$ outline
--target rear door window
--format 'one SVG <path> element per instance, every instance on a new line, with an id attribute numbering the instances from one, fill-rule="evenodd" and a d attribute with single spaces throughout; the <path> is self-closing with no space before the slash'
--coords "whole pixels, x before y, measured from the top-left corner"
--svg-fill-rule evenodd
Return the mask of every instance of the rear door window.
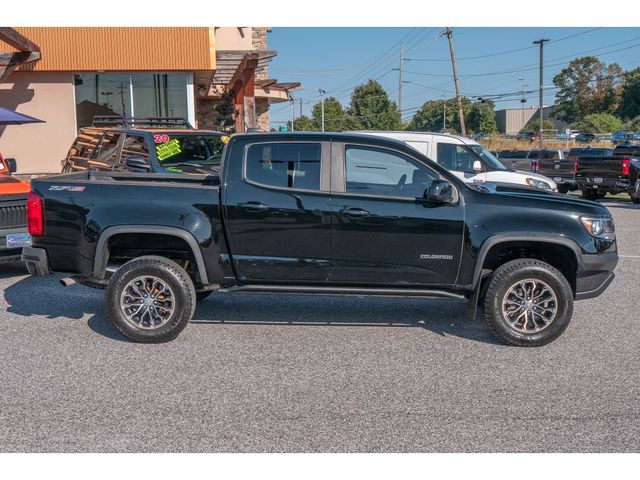
<path id="1" fill-rule="evenodd" d="M 245 176 L 247 180 L 263 185 L 284 188 L 310 190 L 320 190 L 321 156 L 321 144 L 317 142 L 302 143 L 286 142 L 275 142 L 250 145 L 248 149 L 245 162 Z"/>

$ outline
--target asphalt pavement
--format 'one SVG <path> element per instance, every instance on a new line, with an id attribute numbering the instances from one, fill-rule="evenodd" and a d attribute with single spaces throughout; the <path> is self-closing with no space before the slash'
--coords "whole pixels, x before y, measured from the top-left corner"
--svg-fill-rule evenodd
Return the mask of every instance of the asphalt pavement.
<path id="1" fill-rule="evenodd" d="M 479 316 L 474 322 L 464 321 L 464 304 L 446 300 L 337 298 L 298 296 L 213 296 L 198 305 L 193 322 L 173 343 L 144 346 L 127 341 L 116 332 L 106 317 L 102 292 L 80 286 L 60 287 L 57 274 L 44 278 L 29 277 L 21 264 L 0 264 L 0 286 L 5 293 L 0 300 L 0 451 L 11 452 L 636 452 L 640 451 L 640 328 L 638 321 L 640 281 L 640 207 L 619 199 L 604 202 L 614 215 L 621 257 L 614 282 L 601 297 L 576 303 L 573 320 L 563 337 L 543 348 L 515 348 L 497 344 Z"/>

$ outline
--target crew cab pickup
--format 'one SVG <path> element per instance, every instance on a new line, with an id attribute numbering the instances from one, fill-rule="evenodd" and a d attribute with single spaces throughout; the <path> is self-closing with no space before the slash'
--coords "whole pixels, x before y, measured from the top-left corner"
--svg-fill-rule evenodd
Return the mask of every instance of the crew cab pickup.
<path id="1" fill-rule="evenodd" d="M 617 145 L 613 151 L 607 150 L 603 152 L 594 151 L 595 149 L 589 150 L 583 155 L 577 155 L 575 163 L 575 174 L 577 186 L 582 192 L 583 198 L 594 200 L 607 194 L 628 193 L 634 203 L 640 203 L 640 145 Z M 604 155 L 599 153 L 610 153 Z"/>
<path id="2" fill-rule="evenodd" d="M 500 154 L 499 161 L 508 168 L 520 172 L 530 172 L 542 175 L 553 180 L 557 185 L 558 192 L 562 193 L 566 193 L 571 190 L 575 190 L 574 167 L 573 161 L 568 160 L 563 150 L 545 150 L 533 149 L 528 152 L 520 150 L 503 150 Z"/>
<path id="3" fill-rule="evenodd" d="M 551 342 L 565 330 L 572 316 L 573 301 L 600 295 L 611 282 L 618 258 L 613 221 L 607 209 L 596 203 L 523 186 L 492 184 L 469 185 L 404 142 L 370 135 L 327 133 L 264 133 L 232 136 L 225 149 L 219 175 L 201 176 L 106 172 L 81 172 L 33 180 L 28 205 L 29 228 L 34 242 L 22 252 L 31 274 L 70 273 L 64 284 L 79 282 L 106 289 L 106 308 L 116 328 L 125 336 L 138 342 L 160 342 L 175 338 L 193 316 L 196 301 L 210 294 L 287 294 L 376 296 L 441 298 L 467 301 L 467 314 L 474 319 L 478 302 L 482 304 L 489 329 L 508 345 L 535 346 Z"/>

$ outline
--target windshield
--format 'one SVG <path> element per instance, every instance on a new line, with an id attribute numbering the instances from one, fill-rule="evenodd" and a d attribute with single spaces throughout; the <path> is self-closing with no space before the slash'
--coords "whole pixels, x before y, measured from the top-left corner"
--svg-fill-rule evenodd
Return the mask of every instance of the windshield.
<path id="1" fill-rule="evenodd" d="M 222 135 L 202 134 L 189 134 L 170 132 L 154 135 L 156 155 L 159 163 L 165 168 L 173 166 L 187 164 L 213 166 L 219 166 L 221 162 L 222 154 L 225 144 Z"/>
<path id="2" fill-rule="evenodd" d="M 490 169 L 495 170 L 506 171 L 508 170 L 491 152 L 481 145 L 477 144 L 468 146 L 477 154 Z"/>

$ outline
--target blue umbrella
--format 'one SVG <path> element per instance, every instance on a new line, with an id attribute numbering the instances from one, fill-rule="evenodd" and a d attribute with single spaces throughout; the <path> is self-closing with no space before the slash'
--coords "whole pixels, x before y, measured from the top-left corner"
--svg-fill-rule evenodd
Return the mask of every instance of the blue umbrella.
<path id="1" fill-rule="evenodd" d="M 0 125 L 14 125 L 30 123 L 44 123 L 44 121 L 27 115 L 22 114 L 0 107 Z"/>

